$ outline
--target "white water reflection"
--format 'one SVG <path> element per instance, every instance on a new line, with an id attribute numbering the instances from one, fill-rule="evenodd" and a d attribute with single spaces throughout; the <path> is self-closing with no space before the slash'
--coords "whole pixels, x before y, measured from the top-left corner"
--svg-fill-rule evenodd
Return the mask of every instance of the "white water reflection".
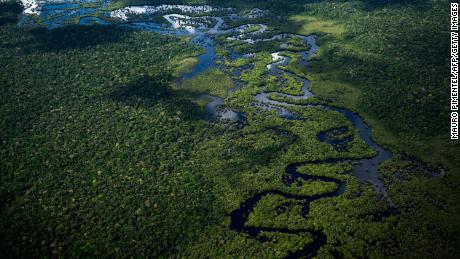
<path id="1" fill-rule="evenodd" d="M 110 12 L 110 17 L 120 19 L 126 21 L 134 15 L 142 15 L 159 13 L 164 12 L 171 12 L 171 11 L 183 13 L 199 13 L 222 12 L 228 12 L 234 9 L 230 8 L 220 8 L 214 7 L 207 5 L 198 6 L 182 5 L 171 5 L 163 4 L 165 5 L 153 6 L 135 6 L 127 7 L 117 10 Z"/>
<path id="2" fill-rule="evenodd" d="M 39 6 L 38 1 L 36 0 L 21 0 L 21 2 L 24 7 L 24 13 L 29 15 L 33 14 L 40 15 Z"/>

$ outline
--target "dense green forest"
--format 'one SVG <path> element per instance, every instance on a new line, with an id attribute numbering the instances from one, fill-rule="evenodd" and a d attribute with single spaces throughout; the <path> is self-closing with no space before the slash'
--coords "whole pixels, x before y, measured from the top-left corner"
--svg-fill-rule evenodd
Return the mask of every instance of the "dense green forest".
<path id="1" fill-rule="evenodd" d="M 282 120 L 275 111 L 264 111 L 249 105 L 260 90 L 299 95 L 301 85 L 289 76 L 281 87 L 266 73 L 266 66 L 273 61 L 269 53 L 281 49 L 273 42 L 250 45 L 230 43 L 223 37 L 217 37 L 219 58 L 218 66 L 184 82 L 177 79 L 192 66 L 201 50 L 190 43 L 190 38 L 169 36 L 118 26 L 66 26 L 55 29 L 16 26 L 22 7 L 15 1 L 0 2 L 0 258 L 49 257 L 103 257 L 278 258 L 286 256 L 315 241 L 313 234 L 263 232 L 257 239 L 231 229 L 231 214 L 249 197 L 267 190 L 275 190 L 292 195 L 314 195 L 327 193 L 337 188 L 337 183 L 300 179 L 287 188 L 282 176 L 287 164 L 320 160 L 371 157 L 375 154 L 364 142 L 351 123 L 337 112 L 315 108 L 293 107 L 289 109 L 307 120 Z M 273 32 L 316 33 L 321 48 L 308 67 L 292 64 L 282 69 L 309 78 L 315 96 L 307 102 L 345 107 L 359 113 L 373 129 L 373 139 L 393 151 L 393 157 L 379 167 L 393 207 L 369 184 L 363 184 L 345 171 L 352 169 L 352 162 L 306 164 L 296 168 L 299 173 L 333 178 L 346 184 L 346 190 L 341 196 L 318 200 L 310 204 L 308 217 L 302 217 L 302 206 L 280 195 L 264 196 L 257 204 L 246 222 L 249 227 L 321 230 L 327 237 L 327 243 L 318 250 L 317 258 L 455 258 L 460 251 L 459 204 L 459 144 L 448 141 L 449 2 L 433 0 L 381 1 L 324 1 L 278 0 L 236 1 L 186 0 L 181 1 L 121 0 L 110 3 L 109 8 L 142 4 L 206 4 L 235 7 L 240 14 L 255 7 L 268 9 L 274 14 L 257 20 L 275 28 Z M 196 98 L 204 93 L 222 97 L 227 106 L 245 113 L 244 125 L 218 121 L 211 123 L 203 119 L 205 101 Z M 351 129 L 334 137 L 346 141 L 347 149 L 343 153 L 317 139 L 319 134 L 341 128 Z M 245 86 L 231 95 L 227 92 L 232 86 L 231 73 L 250 64 L 254 67 L 245 70 L 237 77 Z M 254 58 L 230 60 L 225 47 L 233 47 L 239 51 L 258 53 Z M 306 49 L 290 38 L 291 50 Z M 269 98 L 295 103 L 281 95 Z"/>
<path id="2" fill-rule="evenodd" d="M 233 6 L 243 11 L 254 7 L 267 8 L 280 15 L 269 22 L 280 26 L 283 30 L 306 34 L 310 33 L 325 34 L 322 40 L 322 53 L 318 56 L 315 68 L 318 72 L 317 81 L 318 89 L 317 94 L 338 100 L 338 104 L 353 108 L 368 119 L 369 123 L 376 128 L 376 137 L 381 143 L 397 148 L 404 147 L 407 152 L 414 153 L 436 164 L 440 161 L 452 167 L 460 161 L 451 153 L 460 147 L 446 140 L 444 136 L 449 130 L 449 86 L 449 80 L 445 75 L 449 70 L 450 59 L 449 44 L 449 1 L 409 0 L 400 1 L 390 0 L 323 1 L 295 0 L 283 1 L 271 0 L 242 1 L 196 0 L 159 1 L 145 0 L 119 0 L 120 5 L 145 4 L 208 4 L 224 6 Z M 353 88 L 332 92 L 338 84 L 342 88 Z M 433 159 L 432 149 L 436 154 Z"/>

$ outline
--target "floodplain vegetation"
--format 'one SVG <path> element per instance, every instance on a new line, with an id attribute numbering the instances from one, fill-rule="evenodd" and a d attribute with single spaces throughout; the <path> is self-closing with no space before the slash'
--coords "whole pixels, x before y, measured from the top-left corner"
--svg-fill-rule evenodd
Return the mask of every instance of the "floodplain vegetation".
<path id="1" fill-rule="evenodd" d="M 374 155 L 350 122 L 337 112 L 300 106 L 288 108 L 307 120 L 284 120 L 275 111 L 266 111 L 251 105 L 255 95 L 263 90 L 299 94 L 299 83 L 289 77 L 281 84 L 268 74 L 267 65 L 272 62 L 271 52 L 286 50 L 297 51 L 306 48 L 293 38 L 286 47 L 275 41 L 251 45 L 228 42 L 222 37 L 216 39 L 222 65 L 183 82 L 178 79 L 192 67 L 200 50 L 190 44 L 188 38 L 179 38 L 114 26 L 67 26 L 53 30 L 17 27 L 17 19 L 22 7 L 10 1 L 0 3 L 0 242 L 0 257 L 180 257 L 203 258 L 239 257 L 282 258 L 314 241 L 313 236 L 272 232 L 262 233 L 269 241 L 263 242 L 231 229 L 229 214 L 240 207 L 242 202 L 256 193 L 274 189 L 293 194 L 312 195 L 326 193 L 336 188 L 335 184 L 318 181 L 298 181 L 287 189 L 281 177 L 287 164 L 331 158 L 360 158 Z M 347 107 L 359 113 L 373 129 L 373 138 L 393 152 L 393 158 L 381 164 L 380 171 L 396 212 L 391 212 L 389 201 L 348 173 L 353 163 L 306 165 L 298 169 L 300 173 L 331 177 L 345 182 L 347 189 L 343 195 L 312 202 L 307 217 L 303 217 L 301 209 L 283 196 L 267 195 L 256 205 L 247 222 L 247 226 L 294 229 L 320 229 L 327 237 L 327 243 L 318 250 L 317 258 L 455 258 L 459 251 L 459 204 L 458 145 L 447 141 L 448 77 L 448 33 L 439 28 L 448 28 L 448 1 L 359 1 L 236 1 L 232 3 L 242 14 L 255 7 L 265 8 L 276 14 L 256 19 L 273 27 L 265 36 L 283 32 L 318 35 L 321 48 L 308 67 L 291 64 L 282 69 L 310 80 L 315 97 L 307 102 Z M 205 93 L 225 98 L 225 105 L 245 113 L 245 126 L 203 120 L 203 103 L 197 103 L 196 97 Z M 348 150 L 341 152 L 317 139 L 318 133 L 341 127 L 350 127 Z M 111 3 L 112 8 L 133 4 L 158 4 L 165 1 L 122 0 Z M 256 53 L 253 57 L 230 60 L 227 48 L 243 53 Z M 170 3 L 224 5 L 229 1 L 168 1 Z M 232 79 L 243 81 L 243 86 L 229 96 Z M 241 75 L 235 77 L 232 72 L 242 67 Z M 291 51 L 289 55 L 295 60 L 299 56 Z M 285 98 L 281 101 L 305 104 Z M 270 99 L 284 98 L 273 94 Z"/>

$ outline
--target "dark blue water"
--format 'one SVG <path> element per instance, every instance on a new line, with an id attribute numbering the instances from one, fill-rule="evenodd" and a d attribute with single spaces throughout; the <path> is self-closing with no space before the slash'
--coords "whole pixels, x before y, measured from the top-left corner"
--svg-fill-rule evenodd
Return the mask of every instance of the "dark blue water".
<path id="1" fill-rule="evenodd" d="M 215 47 L 212 38 L 206 35 L 202 34 L 192 39 L 192 44 L 196 45 L 203 48 L 205 52 L 197 57 L 199 62 L 193 67 L 191 71 L 186 73 L 182 75 L 182 80 L 187 80 L 192 78 L 202 73 L 212 67 L 215 67 L 216 65 L 217 56 Z"/>
<path id="2" fill-rule="evenodd" d="M 79 25 L 110 25 L 111 23 L 103 19 L 97 17 L 89 16 L 88 17 L 84 17 L 80 18 Z"/>

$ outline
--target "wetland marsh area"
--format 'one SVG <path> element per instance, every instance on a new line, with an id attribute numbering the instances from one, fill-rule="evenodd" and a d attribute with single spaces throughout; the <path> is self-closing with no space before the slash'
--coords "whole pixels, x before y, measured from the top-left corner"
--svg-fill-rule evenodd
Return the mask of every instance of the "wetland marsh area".
<path id="1" fill-rule="evenodd" d="M 0 258 L 64 257 L 141 258 L 456 258 L 459 251 L 459 143 L 450 141 L 448 132 L 449 50 L 449 1 L 439 0 L 266 1 L 172 0 L 2 0 L 0 4 L 0 116 Z"/>

